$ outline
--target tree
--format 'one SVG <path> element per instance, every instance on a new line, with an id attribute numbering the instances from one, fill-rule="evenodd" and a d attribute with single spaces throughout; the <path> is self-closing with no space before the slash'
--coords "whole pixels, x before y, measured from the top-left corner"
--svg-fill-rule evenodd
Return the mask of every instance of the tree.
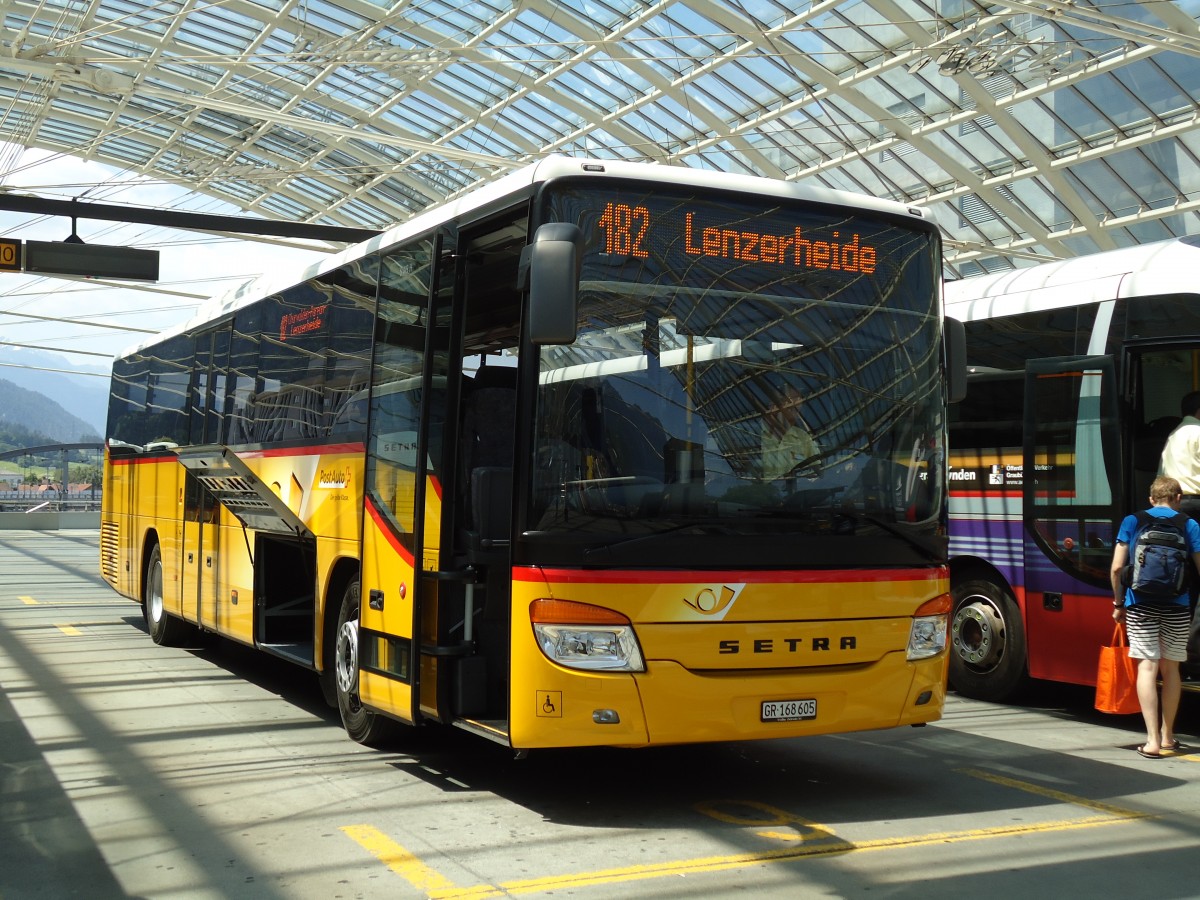
<path id="1" fill-rule="evenodd" d="M 73 484 L 87 484 L 93 487 L 99 487 L 101 483 L 101 471 L 99 467 L 93 464 L 86 465 L 73 465 L 69 467 L 69 481 Z"/>

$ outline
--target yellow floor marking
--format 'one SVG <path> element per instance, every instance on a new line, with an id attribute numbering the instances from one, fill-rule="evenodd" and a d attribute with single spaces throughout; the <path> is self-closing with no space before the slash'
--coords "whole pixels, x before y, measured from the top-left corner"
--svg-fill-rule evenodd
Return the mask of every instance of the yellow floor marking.
<path id="1" fill-rule="evenodd" d="M 1126 823 L 1127 819 L 1104 816 L 1027 825 L 1008 825 L 991 828 L 854 842 L 844 840 L 822 841 L 809 847 L 789 848 L 757 853 L 738 854 L 565 875 L 500 883 L 499 888 L 506 894 L 520 894 L 720 871 L 850 852 L 908 848 L 983 839 Z M 439 900 L 457 900 L 478 894 L 437 894 Z"/>
<path id="2" fill-rule="evenodd" d="M 374 827 L 366 825 L 341 826 L 341 831 L 381 861 L 390 869 L 407 880 L 413 887 L 431 897 L 452 896 L 466 898 L 479 898 L 497 896 L 498 892 L 490 886 L 481 886 L 473 888 L 460 888 Z"/>
<path id="3" fill-rule="evenodd" d="M 28 596 L 20 596 L 17 598 L 27 605 L 38 605 L 38 601 L 32 597 Z"/>
<path id="4" fill-rule="evenodd" d="M 855 842 L 839 839 L 832 841 L 824 840 L 807 847 L 703 858 L 507 882 L 499 884 L 500 893 L 521 894 L 729 870 L 765 864 L 795 861 L 807 858 L 852 852 L 908 848 L 1118 824 L 1124 824 L 1130 820 L 1106 815 L 1025 825 L 1007 825 L 990 828 L 907 836 Z M 478 893 L 489 889 L 486 885 L 456 892 L 446 891 L 429 895 L 440 900 L 458 900 L 491 895 Z"/>
<path id="5" fill-rule="evenodd" d="M 82 632 L 74 626 L 65 624 L 55 623 L 55 626 L 64 634 L 70 636 L 81 636 Z"/>
<path id="6" fill-rule="evenodd" d="M 1000 785 L 1010 787 L 1037 795 L 1094 810 L 1125 819 L 1149 818 L 1150 814 L 1080 797 L 1056 790 L 975 769 L 966 768 L 955 771 Z"/>
<path id="7" fill-rule="evenodd" d="M 760 852 L 708 857 L 504 882 L 496 887 L 487 885 L 459 888 L 378 831 L 368 826 L 348 826 L 341 829 L 408 881 L 437 900 L 464 900 L 510 894 L 523 894 L 720 871 L 851 852 L 908 848 L 1124 824 L 1157 816 L 974 769 L 960 769 L 960 773 L 1048 798 L 1097 811 L 1098 815 L 1040 823 L 1010 824 L 985 828 L 858 841 L 845 840 L 813 823 L 803 822 L 811 828 L 809 836 L 779 832 L 759 832 L 760 836 L 793 842 L 802 841 L 806 844 Z M 783 822 L 747 822 L 759 826 Z M 760 804 L 746 804 L 765 811 L 769 808 Z"/>

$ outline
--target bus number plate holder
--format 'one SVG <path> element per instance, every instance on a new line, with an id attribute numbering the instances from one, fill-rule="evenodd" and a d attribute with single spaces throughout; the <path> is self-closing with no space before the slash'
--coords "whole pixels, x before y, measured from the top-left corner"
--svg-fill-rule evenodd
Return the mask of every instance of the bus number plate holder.
<path id="1" fill-rule="evenodd" d="M 783 722 L 809 720 L 817 718 L 817 699 L 797 699 L 795 700 L 769 701 L 762 701 L 761 708 L 761 721 L 766 722 Z"/>

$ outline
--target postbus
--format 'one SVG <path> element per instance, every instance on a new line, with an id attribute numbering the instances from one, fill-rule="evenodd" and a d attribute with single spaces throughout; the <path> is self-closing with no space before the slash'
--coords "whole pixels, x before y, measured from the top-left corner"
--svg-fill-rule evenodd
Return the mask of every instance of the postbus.
<path id="1" fill-rule="evenodd" d="M 1200 385 L 1200 238 L 1186 237 L 945 283 L 946 311 L 966 324 L 969 392 L 950 412 L 951 575 L 955 605 L 951 625 L 950 684 L 964 695 L 993 700 L 1009 699 L 1029 678 L 1093 686 L 1099 647 L 1109 642 L 1113 628 L 1109 572 L 1116 530 L 1125 514 L 1145 506 L 1166 437 L 1179 421 L 1181 397 Z"/>
<path id="2" fill-rule="evenodd" d="M 152 640 L 171 645 L 211 632 L 312 669 L 353 740 L 378 747 L 423 722 L 458 726 L 516 749 L 600 745 L 624 747 L 793 736 L 928 723 L 943 709 L 950 605 L 944 445 L 947 397 L 966 390 L 960 328 L 942 325 L 939 234 L 920 209 L 796 184 L 670 167 L 552 157 L 508 175 L 289 278 L 260 279 L 213 300 L 191 320 L 114 361 L 104 477 L 100 565 L 106 581 L 142 606 Z M 767 473 L 761 448 L 770 405 L 788 392 L 801 398 L 789 413 L 809 430 L 813 451 Z"/>

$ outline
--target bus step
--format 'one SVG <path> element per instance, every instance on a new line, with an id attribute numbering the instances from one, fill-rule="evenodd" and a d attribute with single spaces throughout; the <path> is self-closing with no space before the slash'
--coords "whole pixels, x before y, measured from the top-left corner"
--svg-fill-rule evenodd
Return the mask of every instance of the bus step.
<path id="1" fill-rule="evenodd" d="M 293 662 L 297 662 L 311 667 L 314 661 L 313 644 L 309 642 L 296 642 L 292 643 L 259 643 L 259 649 Z"/>

